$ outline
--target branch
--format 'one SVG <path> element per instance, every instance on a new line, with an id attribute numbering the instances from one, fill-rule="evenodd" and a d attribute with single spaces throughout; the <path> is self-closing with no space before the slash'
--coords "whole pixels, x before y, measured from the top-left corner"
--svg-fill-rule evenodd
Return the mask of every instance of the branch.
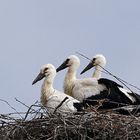
<path id="1" fill-rule="evenodd" d="M 0 101 L 4 102 L 12 109 L 22 118 L 23 118 L 17 110 L 9 104 L 6 100 L 0 99 Z"/>
<path id="2" fill-rule="evenodd" d="M 64 102 L 69 98 L 67 97 L 65 97 L 62 101 L 55 109 L 53 113 L 54 114 L 57 110 L 57 109 L 61 107 Z"/>

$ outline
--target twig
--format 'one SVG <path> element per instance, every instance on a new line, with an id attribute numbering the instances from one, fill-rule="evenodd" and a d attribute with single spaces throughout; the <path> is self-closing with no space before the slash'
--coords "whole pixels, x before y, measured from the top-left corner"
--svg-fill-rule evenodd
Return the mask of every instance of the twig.
<path id="1" fill-rule="evenodd" d="M 30 107 L 28 106 L 27 105 L 16 98 L 15 99 L 15 100 L 24 106 L 28 108 Z"/>
<path id="2" fill-rule="evenodd" d="M 37 118 L 35 119 L 23 121 L 24 120 L 19 120 L 15 122 L 6 123 L 6 121 L 0 121 L 1 126 L 0 127 L 0 135 L 1 139 L 36 139 L 41 140 L 42 138 L 45 139 L 76 139 L 96 139 L 94 140 L 101 139 L 113 139 L 111 140 L 120 139 L 125 140 L 126 138 L 129 139 L 139 139 L 140 137 L 140 119 L 132 117 L 133 116 L 127 116 L 116 114 L 115 114 L 111 112 L 104 113 L 100 112 L 97 114 L 93 112 L 89 112 L 81 115 L 77 115 L 71 114 L 66 116 L 56 115 L 51 116 L 51 118 L 47 117 L 42 119 Z M 0 116 L 1 119 L 3 117 L 1 116 Z M 2 123 L 4 123 L 3 127 Z"/>
<path id="3" fill-rule="evenodd" d="M 24 118 L 25 121 L 27 117 L 30 112 L 31 108 L 33 111 L 37 112 L 33 109 L 32 109 L 33 105 L 34 107 L 37 102 L 34 103 L 34 104 L 29 107 Z"/>
<path id="4" fill-rule="evenodd" d="M 91 59 L 84 55 L 78 52 L 75 52 L 78 54 L 87 59 L 91 61 Z"/>
<path id="5" fill-rule="evenodd" d="M 0 101 L 4 102 L 12 109 L 22 118 L 23 118 L 17 110 L 9 104 L 6 100 L 0 99 Z"/>
<path id="6" fill-rule="evenodd" d="M 53 113 L 54 114 L 56 112 L 58 108 L 62 106 L 62 105 L 68 98 L 69 97 L 65 97 L 62 101 L 55 109 Z"/>

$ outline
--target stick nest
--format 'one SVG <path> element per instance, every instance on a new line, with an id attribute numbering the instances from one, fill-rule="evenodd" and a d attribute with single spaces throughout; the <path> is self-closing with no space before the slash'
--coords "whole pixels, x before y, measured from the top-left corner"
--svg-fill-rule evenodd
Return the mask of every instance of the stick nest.
<path id="1" fill-rule="evenodd" d="M 95 139 L 94 140 L 98 139 L 108 140 L 108 139 L 112 140 L 116 140 L 121 139 L 121 140 L 134 139 L 140 139 L 140 118 L 138 117 L 132 116 L 128 116 L 117 114 L 112 111 L 97 112 L 96 109 L 92 109 L 88 110 L 85 112 L 81 112 L 76 114 L 72 114 L 62 115 L 55 112 L 54 114 L 50 114 L 47 110 L 40 105 L 36 105 L 34 104 L 28 108 L 27 112 L 20 112 L 5 114 L 1 114 L 0 117 L 0 136 L 1 140 L 47 140 L 45 139 L 52 140 L 56 139 L 62 140 L 60 139 L 73 140 L 86 140 L 84 139 L 91 140 Z"/>

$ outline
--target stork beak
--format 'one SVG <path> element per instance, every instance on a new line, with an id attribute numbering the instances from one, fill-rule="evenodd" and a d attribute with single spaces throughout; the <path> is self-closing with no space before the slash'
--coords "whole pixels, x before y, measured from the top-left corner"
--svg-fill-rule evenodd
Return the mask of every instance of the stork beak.
<path id="1" fill-rule="evenodd" d="M 56 72 L 58 72 L 68 67 L 67 62 L 68 61 L 64 61 L 56 70 Z"/>
<path id="2" fill-rule="evenodd" d="M 45 74 L 40 72 L 33 82 L 32 81 L 32 85 L 41 80 L 45 77 Z"/>
<path id="3" fill-rule="evenodd" d="M 90 62 L 84 69 L 80 74 L 82 74 L 87 71 L 93 67 L 94 67 L 92 62 Z"/>

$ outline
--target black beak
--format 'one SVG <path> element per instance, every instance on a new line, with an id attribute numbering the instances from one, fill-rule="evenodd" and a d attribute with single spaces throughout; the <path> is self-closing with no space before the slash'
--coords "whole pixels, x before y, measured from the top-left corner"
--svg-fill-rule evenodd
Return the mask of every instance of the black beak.
<path id="1" fill-rule="evenodd" d="M 92 62 L 90 62 L 80 74 L 82 74 L 87 71 L 93 67 L 94 67 Z"/>
<path id="2" fill-rule="evenodd" d="M 67 62 L 68 61 L 64 61 L 56 70 L 56 72 L 58 72 L 68 67 Z"/>
<path id="3" fill-rule="evenodd" d="M 38 75 L 32 83 L 32 85 L 39 81 L 45 77 L 45 74 L 39 73 Z"/>

